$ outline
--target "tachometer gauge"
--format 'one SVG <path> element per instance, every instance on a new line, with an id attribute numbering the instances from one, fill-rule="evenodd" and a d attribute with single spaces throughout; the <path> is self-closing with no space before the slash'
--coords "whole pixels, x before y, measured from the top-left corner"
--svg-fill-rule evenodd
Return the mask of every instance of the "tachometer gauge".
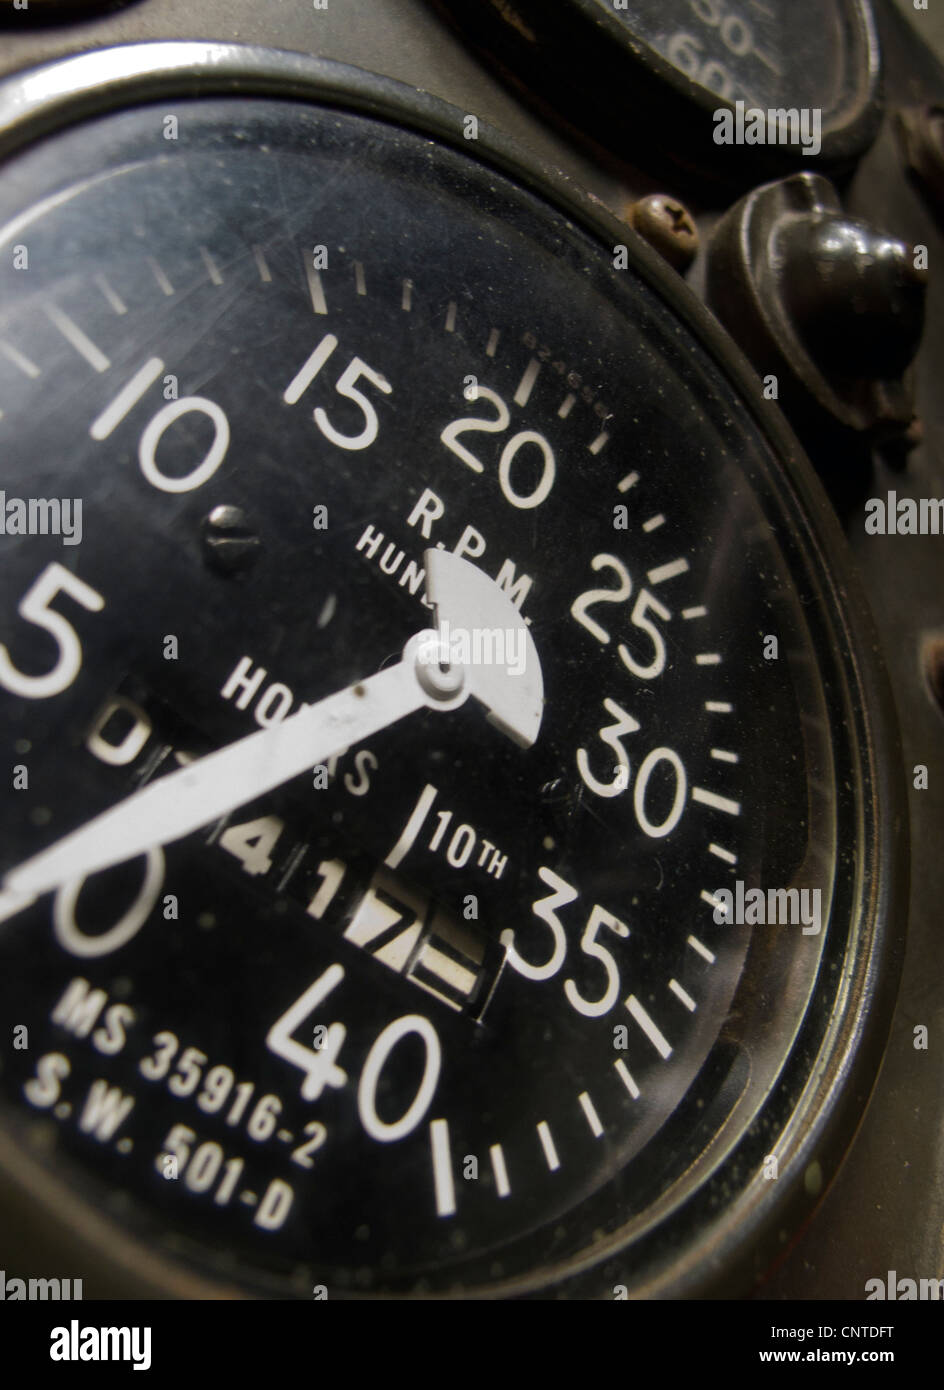
<path id="1" fill-rule="evenodd" d="M 0 95 L 7 160 L 0 196 L 1 712 L 6 768 L 2 802 L 0 1159 L 6 1203 L 37 1239 L 52 1236 L 98 1290 L 293 1296 L 685 1293 L 745 1287 L 775 1255 L 834 1172 L 878 1066 L 894 977 L 901 815 L 880 679 L 835 522 L 799 450 L 724 336 L 642 243 L 450 107 L 354 70 L 259 50 L 178 43 L 75 57 L 18 79 Z"/>
<path id="2" fill-rule="evenodd" d="M 489 0 L 437 0 L 441 7 L 463 25 L 469 37 L 488 45 L 510 69 L 538 91 L 548 105 L 616 151 L 639 159 L 646 145 L 699 171 L 708 168 L 735 181 L 804 166 L 846 163 L 862 153 L 876 134 L 879 120 L 880 62 L 875 26 L 868 0 L 628 0 L 520 0 L 501 6 Z"/>

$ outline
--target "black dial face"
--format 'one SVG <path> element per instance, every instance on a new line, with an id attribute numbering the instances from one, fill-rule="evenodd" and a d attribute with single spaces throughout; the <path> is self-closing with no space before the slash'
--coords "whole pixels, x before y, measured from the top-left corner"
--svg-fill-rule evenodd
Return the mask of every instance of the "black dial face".
<path id="1" fill-rule="evenodd" d="M 763 5 L 744 0 L 684 0 L 666 5 L 663 0 L 628 0 L 619 8 L 609 0 L 593 0 L 599 8 L 614 14 L 632 35 L 651 45 L 676 69 L 718 97 L 764 108 L 785 106 L 818 107 L 830 113 L 842 105 L 849 76 L 852 5 L 843 0 L 764 0 Z"/>
<path id="2" fill-rule="evenodd" d="M 836 616 L 772 447 L 704 348 L 626 258 L 469 154 L 374 118 L 286 101 L 219 97 L 146 106 L 81 125 L 13 161 L 7 170 L 0 347 L 3 471 L 0 709 L 9 776 L 3 798 L 0 1011 L 28 1045 L 5 1051 L 0 1081 L 5 1140 L 152 1251 L 224 1284 L 288 1294 L 537 1288 L 623 1230 L 638 1233 L 616 1260 L 624 1284 L 645 1272 L 644 1237 L 715 1168 L 769 1095 L 812 1001 L 831 1008 L 826 966 L 853 921 L 854 767 Z M 777 926 L 719 920 L 719 903 L 740 890 L 796 890 L 805 915 Z M 230 799 L 207 755 L 250 736 Z M 425 677 L 409 640 L 438 621 L 452 626 Z M 464 671 L 475 676 L 465 703 L 414 696 Z M 91 822 L 42 879 L 28 861 Z M 167 779 L 173 809 L 140 798 Z"/>

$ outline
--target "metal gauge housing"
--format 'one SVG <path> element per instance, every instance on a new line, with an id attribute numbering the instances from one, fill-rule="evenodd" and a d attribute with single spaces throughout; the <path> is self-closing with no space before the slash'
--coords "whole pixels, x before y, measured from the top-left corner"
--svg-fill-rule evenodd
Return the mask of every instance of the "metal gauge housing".
<path id="1" fill-rule="evenodd" d="M 725 336 L 647 248 L 623 227 L 454 109 L 391 82 L 291 54 L 191 43 L 141 45 L 67 60 L 19 77 L 0 94 L 6 162 L 0 193 L 0 428 L 3 447 L 0 606 L 0 713 L 6 765 L 0 848 L 0 1161 L 8 1223 L 65 1251 L 95 1292 L 286 1296 L 672 1296 L 748 1289 L 813 1207 L 848 1144 L 880 1059 L 897 970 L 902 814 L 883 679 L 836 521 L 796 444 Z M 227 799 L 212 755 L 223 748 L 242 790 Z M 424 672 L 414 638 L 441 643 Z"/>
<path id="2" fill-rule="evenodd" d="M 869 0 L 641 0 L 516 0 L 508 5 L 485 0 L 435 0 L 471 40 L 490 48 L 510 74 L 536 90 L 546 111 L 555 111 L 616 153 L 636 161 L 671 158 L 692 174 L 709 172 L 733 183 L 781 174 L 797 167 L 844 166 L 861 154 L 875 137 L 880 119 L 881 66 L 877 35 Z M 781 122 L 786 112 L 796 113 L 797 125 Z M 720 125 L 724 111 L 732 114 L 733 126 Z"/>

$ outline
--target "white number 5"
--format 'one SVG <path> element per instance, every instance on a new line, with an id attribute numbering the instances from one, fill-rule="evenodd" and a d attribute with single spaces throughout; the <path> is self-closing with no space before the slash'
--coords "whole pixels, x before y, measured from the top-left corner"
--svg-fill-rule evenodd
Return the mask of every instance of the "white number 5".
<path id="1" fill-rule="evenodd" d="M 52 670 L 44 676 L 27 676 L 14 666 L 4 645 L 0 643 L 0 684 L 16 695 L 34 699 L 48 698 L 64 691 L 73 682 L 82 665 L 82 648 L 77 634 L 67 619 L 52 610 L 50 606 L 60 592 L 66 593 L 89 611 L 96 612 L 104 608 L 105 600 L 100 594 L 58 563 L 52 563 L 45 569 L 20 602 L 18 612 L 22 617 L 47 631 L 55 641 L 60 652 Z"/>

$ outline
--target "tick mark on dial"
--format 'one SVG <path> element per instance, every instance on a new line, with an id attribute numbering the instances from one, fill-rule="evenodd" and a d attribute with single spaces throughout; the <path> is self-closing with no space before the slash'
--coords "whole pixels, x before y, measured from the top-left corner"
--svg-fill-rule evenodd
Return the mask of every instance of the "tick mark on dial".
<path id="1" fill-rule="evenodd" d="M 691 946 L 707 963 L 712 964 L 716 961 L 715 955 L 698 938 L 693 935 L 689 935 L 687 939 L 687 944 Z"/>
<path id="2" fill-rule="evenodd" d="M 452 1216 L 456 1214 L 456 1202 L 448 1121 L 442 1117 L 431 1121 L 429 1128 L 431 1155 L 433 1170 L 436 1210 L 439 1217 Z"/>
<path id="3" fill-rule="evenodd" d="M 253 254 L 259 274 L 261 282 L 268 283 L 272 281 L 272 276 L 265 258 L 262 248 L 258 246 L 252 246 Z"/>
<path id="4" fill-rule="evenodd" d="M 689 563 L 686 559 L 682 558 L 649 571 L 647 576 L 650 584 L 657 585 L 680 576 L 689 571 Z"/>
<path id="5" fill-rule="evenodd" d="M 0 352 L 15 366 L 27 376 L 34 379 L 40 375 L 40 368 L 16 348 L 8 343 L 0 343 Z"/>
<path id="6" fill-rule="evenodd" d="M 127 313 L 127 307 L 104 276 L 99 274 L 94 277 L 94 281 L 115 314 L 120 315 Z"/>
<path id="7" fill-rule="evenodd" d="M 536 1126 L 549 1171 L 557 1171 L 560 1167 L 560 1162 L 551 1132 L 546 1121 L 541 1120 Z"/>
<path id="8" fill-rule="evenodd" d="M 146 260 L 158 285 L 164 294 L 169 297 L 175 294 L 175 290 L 163 269 L 153 257 L 147 256 Z"/>
<path id="9" fill-rule="evenodd" d="M 219 286 L 223 284 L 223 278 L 216 263 L 208 249 L 202 246 L 199 248 L 201 257 L 210 279 L 213 284 Z"/>
<path id="10" fill-rule="evenodd" d="M 630 1095 L 634 1100 L 639 1098 L 641 1093 L 638 1085 L 630 1073 L 621 1059 L 617 1059 L 614 1063 L 614 1068 Z"/>
<path id="11" fill-rule="evenodd" d="M 577 1096 L 591 1131 L 596 1138 L 602 1137 L 604 1128 L 589 1093 L 585 1091 Z"/>
<path id="12" fill-rule="evenodd" d="M 630 995 L 625 1001 L 625 1007 L 663 1060 L 667 1060 L 671 1057 L 673 1049 L 651 1016 L 635 995 Z"/>
<path id="13" fill-rule="evenodd" d="M 501 1198 L 507 1197 L 511 1191 L 502 1145 L 496 1143 L 491 1146 L 489 1152 L 494 1176 L 497 1195 Z"/>
<path id="14" fill-rule="evenodd" d="M 695 1012 L 697 1008 L 696 1002 L 680 984 L 674 978 L 669 980 L 669 989 L 673 994 L 683 1005 L 690 1012 Z"/>

